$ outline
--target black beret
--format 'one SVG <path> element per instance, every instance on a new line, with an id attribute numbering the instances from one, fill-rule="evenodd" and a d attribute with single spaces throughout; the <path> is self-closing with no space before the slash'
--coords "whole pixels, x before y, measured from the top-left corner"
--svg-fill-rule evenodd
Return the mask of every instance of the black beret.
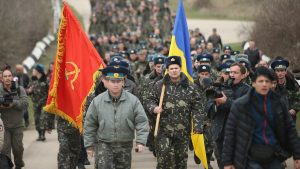
<path id="1" fill-rule="evenodd" d="M 41 64 L 36 64 L 34 68 L 36 71 L 37 69 L 37 73 L 38 72 L 41 74 L 45 74 L 44 70 L 44 66 Z"/>

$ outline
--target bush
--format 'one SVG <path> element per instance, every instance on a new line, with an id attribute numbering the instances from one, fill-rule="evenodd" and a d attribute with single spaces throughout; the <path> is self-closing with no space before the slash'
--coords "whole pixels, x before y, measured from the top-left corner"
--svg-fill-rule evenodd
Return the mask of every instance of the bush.
<path id="1" fill-rule="evenodd" d="M 253 30 L 251 37 L 255 40 L 258 47 L 265 53 L 273 58 L 277 56 L 282 56 L 290 61 L 291 67 L 293 69 L 295 69 L 297 65 L 300 65 L 300 61 L 299 57 L 300 51 L 300 39 L 299 41 L 300 33 L 300 18 L 298 17 L 300 13 L 300 0 L 265 0 L 262 4 L 261 9 L 258 14 L 255 18 L 256 25 Z"/>
<path id="2" fill-rule="evenodd" d="M 48 33 L 50 24 L 51 24 L 52 9 L 50 0 L 38 0 L 40 1 L 32 0 L 0 0 L 0 23 L 1 27 L 0 32 L 0 62 L 6 62 L 12 65 L 22 62 L 26 56 L 30 54 L 36 42 L 42 39 Z"/>

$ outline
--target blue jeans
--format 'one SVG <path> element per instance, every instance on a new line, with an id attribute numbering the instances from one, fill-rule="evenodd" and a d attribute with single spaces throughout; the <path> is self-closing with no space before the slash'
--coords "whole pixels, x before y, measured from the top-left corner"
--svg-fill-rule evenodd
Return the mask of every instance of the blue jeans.
<path id="1" fill-rule="evenodd" d="M 248 159 L 247 165 L 247 169 L 281 169 L 281 162 L 279 160 L 275 159 L 270 163 L 268 164 L 262 165 L 250 159 Z"/>

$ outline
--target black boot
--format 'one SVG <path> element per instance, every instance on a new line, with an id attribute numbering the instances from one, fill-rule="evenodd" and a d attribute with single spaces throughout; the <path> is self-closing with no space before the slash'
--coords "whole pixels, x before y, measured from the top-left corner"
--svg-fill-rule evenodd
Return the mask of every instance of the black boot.
<path id="1" fill-rule="evenodd" d="M 45 130 L 41 130 L 41 141 L 45 141 L 46 140 L 45 135 Z"/>
<path id="2" fill-rule="evenodd" d="M 38 139 L 37 137 L 36 141 L 42 141 L 41 132 L 41 130 L 38 130 Z"/>

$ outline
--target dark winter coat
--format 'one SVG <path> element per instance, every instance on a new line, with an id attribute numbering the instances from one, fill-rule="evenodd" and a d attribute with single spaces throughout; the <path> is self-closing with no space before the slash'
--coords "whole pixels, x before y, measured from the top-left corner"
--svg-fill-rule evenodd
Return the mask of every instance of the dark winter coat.
<path id="1" fill-rule="evenodd" d="M 240 98 L 235 101 L 232 105 L 230 113 L 226 124 L 225 131 L 225 136 L 223 149 L 222 156 L 222 161 L 224 166 L 229 165 L 234 165 L 236 169 L 242 169 L 246 168 L 249 151 L 252 144 L 253 135 L 256 123 L 251 114 L 251 99 L 255 90 L 256 89 L 251 89 L 247 94 Z M 273 129 L 277 139 L 281 147 L 288 152 L 292 153 L 295 159 L 300 159 L 300 140 L 291 117 L 288 113 L 287 107 L 277 94 L 271 92 L 270 98 L 271 100 L 271 111 L 273 115 L 273 119 L 275 124 L 275 129 Z"/>

